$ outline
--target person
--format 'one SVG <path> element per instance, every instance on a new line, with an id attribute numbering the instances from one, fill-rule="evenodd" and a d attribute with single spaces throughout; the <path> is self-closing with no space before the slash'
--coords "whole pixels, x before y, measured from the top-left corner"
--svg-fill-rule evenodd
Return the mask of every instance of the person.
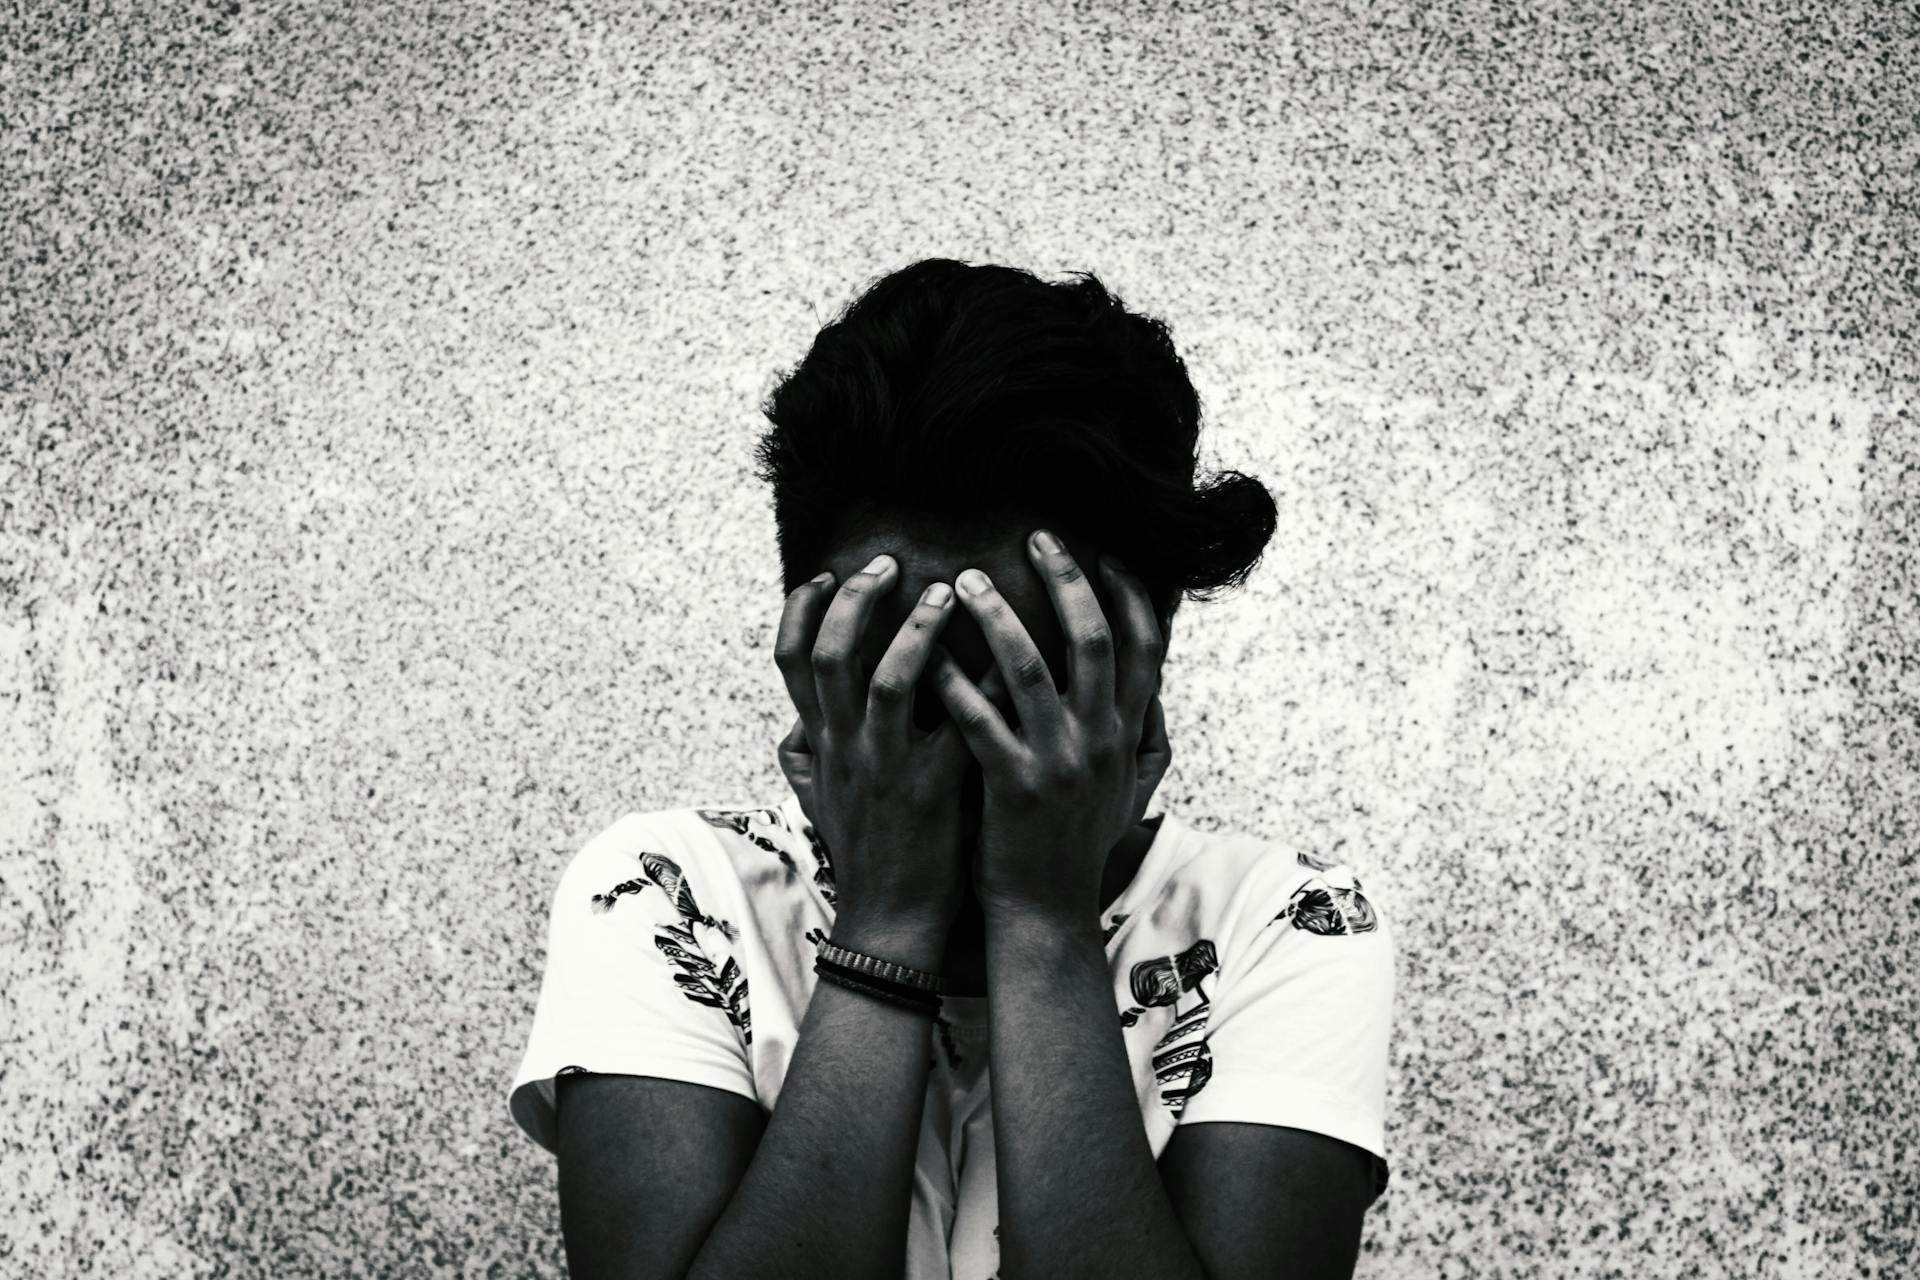
<path id="1" fill-rule="evenodd" d="M 767 398 L 758 476 L 772 486 L 785 592 L 774 657 L 798 717 L 776 753 L 791 793 L 773 804 L 719 804 L 628 814 L 577 851 L 553 889 L 542 988 L 508 1105 L 525 1133 L 557 1156 L 561 1226 L 571 1275 L 582 1277 L 964 1277 L 1351 1277 L 1365 1213 L 1386 1186 L 1385 1087 L 1395 963 L 1388 918 L 1354 873 L 1276 838 L 1146 811 L 1171 758 L 1159 693 L 1178 603 L 1244 583 L 1277 526 L 1266 487 L 1237 471 L 1196 482 L 1200 402 L 1164 323 L 1130 311 L 1089 272 L 1056 284 L 1011 267 L 930 258 L 880 278 L 831 323 Z"/>

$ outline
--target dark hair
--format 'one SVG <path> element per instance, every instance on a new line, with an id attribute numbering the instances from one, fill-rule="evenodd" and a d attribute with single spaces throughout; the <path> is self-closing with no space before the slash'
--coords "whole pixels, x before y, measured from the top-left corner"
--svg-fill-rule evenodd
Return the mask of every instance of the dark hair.
<path id="1" fill-rule="evenodd" d="M 1130 312 L 1089 272 L 1055 284 L 1017 268 L 928 258 L 882 277 L 821 330 L 799 366 L 781 377 L 761 408 L 771 426 L 756 448 L 757 478 L 771 484 L 785 589 L 789 593 L 820 570 L 840 544 L 878 530 L 896 529 L 944 548 L 972 550 L 1022 524 L 1052 524 L 1112 551 L 1145 582 L 1160 618 L 1170 621 L 1182 598 L 1210 599 L 1219 589 L 1243 585 L 1277 527 L 1276 505 L 1260 481 L 1232 470 L 1195 485 L 1201 403 L 1164 322 Z"/>

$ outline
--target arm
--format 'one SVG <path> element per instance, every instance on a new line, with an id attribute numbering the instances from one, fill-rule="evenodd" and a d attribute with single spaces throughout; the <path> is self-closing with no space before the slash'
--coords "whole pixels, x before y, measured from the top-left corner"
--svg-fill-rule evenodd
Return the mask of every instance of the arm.
<path id="1" fill-rule="evenodd" d="M 1019 734 L 984 701 L 951 660 L 941 663 L 941 693 L 982 769 L 987 794 L 974 859 L 975 891 L 986 911 L 1001 1255 L 1005 1280 L 1039 1276 L 1142 1276 L 1221 1280 L 1270 1275 L 1276 1259 L 1288 1260 L 1287 1276 L 1327 1280 L 1348 1275 L 1369 1186 L 1366 1151 L 1323 1133 L 1300 1133 L 1297 1121 L 1379 1142 L 1370 1068 L 1384 1069 L 1392 955 L 1383 938 L 1352 952 L 1290 955 L 1249 988 L 1240 1014 L 1222 1020 L 1240 1083 L 1184 1118 L 1200 1131 L 1170 1144 L 1166 1184 L 1145 1136 L 1097 924 L 1102 873 L 1112 847 L 1139 818 L 1171 755 L 1157 693 L 1165 636 L 1138 579 L 1105 563 L 1115 600 L 1104 607 L 1059 541 L 1036 534 L 1029 545 L 1069 639 L 1067 695 L 1006 600 L 972 569 L 957 580 L 1019 704 Z M 1273 1033 L 1294 1010 L 1352 1003 L 1354 962 L 1364 978 L 1366 1018 L 1327 1009 L 1325 1043 L 1297 1062 Z M 1315 932 L 1359 935 L 1376 927 L 1355 883 L 1317 890 L 1344 923 Z M 1257 1185 L 1235 1187 L 1232 1215 L 1198 1205 L 1218 1182 L 1245 1178 Z M 1291 1200 L 1303 1182 L 1325 1178 L 1305 1201 L 1273 1213 L 1247 1213 L 1247 1207 Z M 1291 908 L 1250 923 L 1256 931 L 1294 916 Z M 1266 1098 L 1260 1086 L 1280 1081 L 1303 1087 Z M 1109 606 L 1122 618 L 1118 638 L 1106 621 Z M 1261 937 L 1267 950 L 1277 947 L 1278 932 Z"/>
<path id="2" fill-rule="evenodd" d="M 989 913 L 987 931 L 995 1133 L 1003 1280 L 1031 1277 L 1163 1277 L 1167 1280 L 1205 1280 L 1205 1273 L 1160 1176 L 1142 1124 L 1096 916 L 1077 929 L 1039 914 Z"/>
<path id="3" fill-rule="evenodd" d="M 939 632 L 952 612 L 945 584 L 928 584 L 868 679 L 865 635 L 878 601 L 898 583 L 897 562 L 882 552 L 834 593 L 832 570 L 790 593 L 781 617 L 775 657 L 800 718 L 778 753 L 782 769 L 833 854 L 840 892 L 832 939 L 842 946 L 929 972 L 940 972 L 950 925 L 966 890 L 957 799 L 968 753 L 956 729 L 945 725 L 923 735 L 912 724 L 913 696 Z M 905 1268 L 911 1194 L 927 1081 L 931 1023 L 924 1015 L 825 982 L 814 989 L 778 1099 L 752 1157 L 731 1196 L 713 1195 L 698 1222 L 654 1220 L 654 1226 L 698 1244 L 689 1266 L 645 1273 L 710 1279 L 845 1277 L 897 1280 Z M 655 1159 L 650 1178 L 623 1188 L 620 1198 L 637 1217 L 671 1172 Z M 707 1164 L 739 1167 L 723 1153 L 709 1153 Z"/>
<path id="4" fill-rule="evenodd" d="M 928 1072 L 931 1023 L 925 1016 L 822 981 L 810 1001 L 780 1097 L 750 1164 L 686 1274 L 692 1280 L 734 1280 L 746 1276 L 783 1280 L 814 1278 L 898 1280 L 904 1266 L 910 1195 Z M 893 923 L 851 921 L 841 918 L 833 936 L 843 946 L 937 973 L 945 947 L 938 931 Z"/>
<path id="5" fill-rule="evenodd" d="M 1367 1150 L 1318 1132 L 1263 1123 L 1210 1121 L 1177 1126 L 1160 1160 L 1162 1175 L 1177 1214 L 1189 1232 L 1212 1280 L 1273 1280 L 1275 1259 L 1287 1259 L 1286 1280 L 1351 1280 L 1361 1244 L 1365 1213 L 1374 1197 L 1371 1157 Z"/>

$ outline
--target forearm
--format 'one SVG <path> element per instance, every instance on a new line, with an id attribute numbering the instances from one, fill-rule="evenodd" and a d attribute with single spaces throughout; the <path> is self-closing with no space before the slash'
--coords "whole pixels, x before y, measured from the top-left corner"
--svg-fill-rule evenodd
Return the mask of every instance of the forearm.
<path id="1" fill-rule="evenodd" d="M 912 1185 L 928 1072 L 931 1020 L 921 1014 L 821 980 L 810 1002 L 776 1106 L 748 1169 L 693 1264 L 688 1280 L 810 1280 L 814 1277 L 898 1280 L 903 1272 Z M 840 922 L 833 931 L 838 945 L 937 972 L 945 941 L 925 929 Z"/>
<path id="2" fill-rule="evenodd" d="M 1154 1277 L 1166 1280 L 1204 1280 L 1204 1270 L 1173 1210 L 1143 1128 L 1101 939 L 1092 918 L 1080 929 L 1032 916 L 989 916 L 987 928 L 994 1122 L 998 1188 L 1002 1280 L 1036 1277 Z"/>

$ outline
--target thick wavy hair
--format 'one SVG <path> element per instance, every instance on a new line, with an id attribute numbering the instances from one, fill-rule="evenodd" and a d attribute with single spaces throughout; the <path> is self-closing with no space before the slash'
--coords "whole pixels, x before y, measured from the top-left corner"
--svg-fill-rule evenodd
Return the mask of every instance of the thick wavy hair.
<path id="1" fill-rule="evenodd" d="M 1163 321 L 1131 312 L 1089 272 L 1052 284 L 1020 268 L 925 259 L 879 278 L 820 331 L 798 367 L 781 375 L 761 408 L 770 425 L 756 449 L 756 477 L 771 485 L 786 593 L 815 575 L 844 541 L 886 529 L 964 553 L 1013 530 L 1048 525 L 1095 543 L 1124 561 L 1145 584 L 1164 627 L 1185 597 L 1204 600 L 1246 581 L 1276 529 L 1277 507 L 1263 483 L 1233 470 L 1196 484 L 1201 402 Z"/>

